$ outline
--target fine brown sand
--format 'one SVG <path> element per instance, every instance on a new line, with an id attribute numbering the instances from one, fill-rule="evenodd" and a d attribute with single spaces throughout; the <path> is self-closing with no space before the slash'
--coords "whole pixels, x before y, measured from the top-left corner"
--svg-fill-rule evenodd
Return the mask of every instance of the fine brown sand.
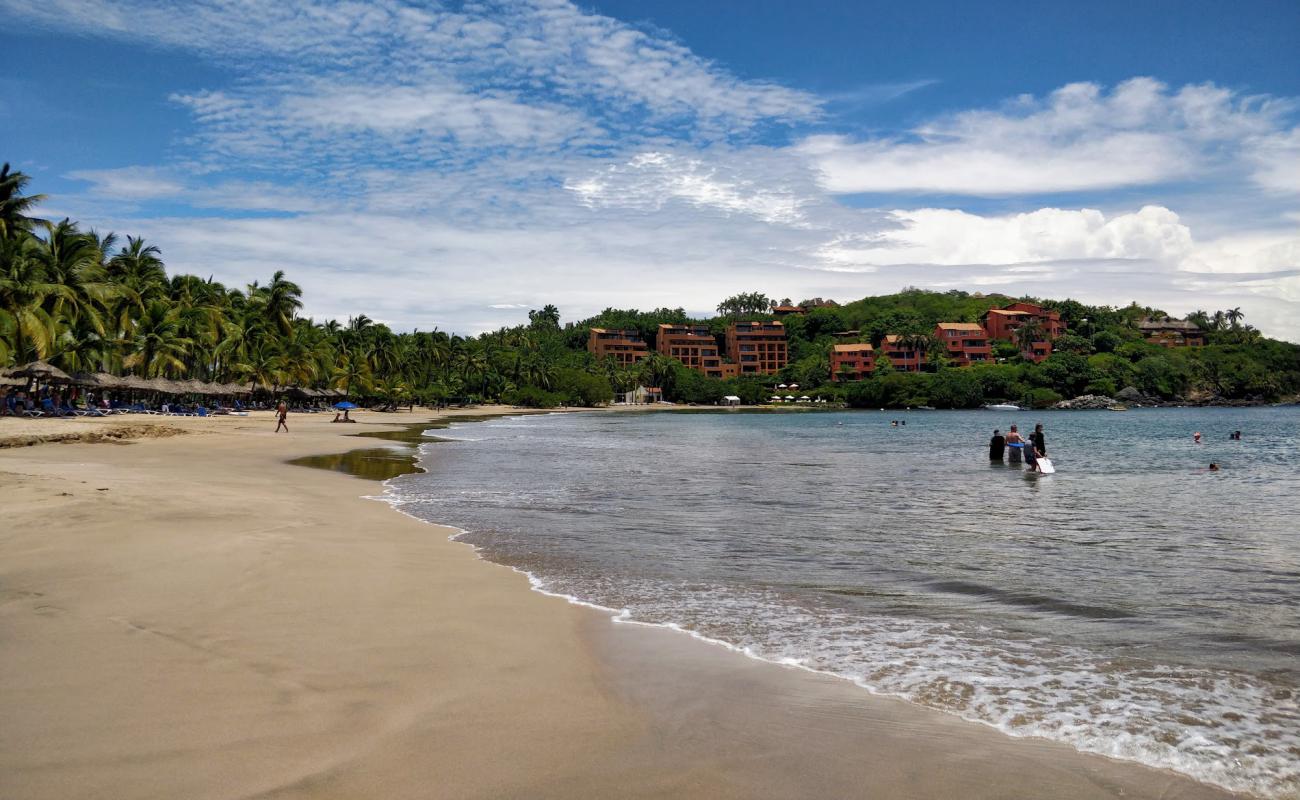
<path id="1" fill-rule="evenodd" d="M 665 630 L 612 624 L 604 614 L 531 592 L 523 576 L 479 560 L 469 547 L 448 541 L 449 530 L 416 521 L 364 497 L 380 486 L 339 472 L 287 465 L 289 459 L 376 445 L 344 435 L 428 419 L 429 414 L 362 414 L 358 425 L 330 425 L 328 415 L 290 415 L 290 433 L 276 435 L 268 412 L 243 418 L 131 418 L 131 424 L 182 430 L 188 435 L 143 438 L 128 444 L 43 444 L 0 451 L 0 798 L 512 798 L 731 797 L 1213 798 L 1230 796 L 1173 774 L 1081 754 L 1052 743 L 1010 739 L 990 729 L 870 694 L 840 681 L 757 662 Z M 0 420 L 0 439 L 121 425 L 110 420 Z"/>

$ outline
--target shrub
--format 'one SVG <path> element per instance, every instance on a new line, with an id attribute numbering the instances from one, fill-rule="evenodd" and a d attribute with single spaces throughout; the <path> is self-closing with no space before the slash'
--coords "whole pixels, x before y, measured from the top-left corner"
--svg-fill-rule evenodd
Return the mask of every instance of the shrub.
<path id="1" fill-rule="evenodd" d="M 1040 387 L 1028 390 L 1022 398 L 1021 404 L 1036 409 L 1047 408 L 1064 399 L 1060 394 L 1050 389 Z"/>
<path id="2" fill-rule="evenodd" d="M 501 399 L 505 404 L 536 408 L 554 408 L 562 405 L 562 396 L 534 386 L 526 386 L 520 388 L 509 390 L 503 393 Z"/>

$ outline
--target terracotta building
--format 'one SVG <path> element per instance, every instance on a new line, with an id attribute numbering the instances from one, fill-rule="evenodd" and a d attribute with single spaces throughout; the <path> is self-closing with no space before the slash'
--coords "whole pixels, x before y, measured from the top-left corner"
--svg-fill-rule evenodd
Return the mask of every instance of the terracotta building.
<path id="1" fill-rule="evenodd" d="M 679 360 L 686 366 L 696 370 L 710 377 L 724 377 L 724 365 L 716 339 L 706 326 L 659 324 L 656 338 L 656 350 L 663 355 Z"/>
<path id="2" fill-rule="evenodd" d="M 613 358 L 619 365 L 624 366 L 632 364 L 648 355 L 650 349 L 635 330 L 612 330 L 597 328 L 591 328 L 587 348 L 597 359 L 602 360 L 608 357 Z"/>
<path id="3" fill-rule="evenodd" d="M 875 351 L 870 343 L 834 344 L 829 358 L 832 382 L 861 380 L 873 372 L 875 364 Z"/>
<path id="4" fill-rule="evenodd" d="M 888 357 L 894 369 L 909 372 L 919 372 L 924 357 L 920 351 L 903 345 L 901 336 L 891 334 L 885 336 L 881 344 L 881 352 L 877 352 L 876 359 L 882 354 Z"/>
<path id="5" fill-rule="evenodd" d="M 948 357 L 958 366 L 968 366 L 974 363 L 983 363 L 992 359 L 992 349 L 987 334 L 982 326 L 976 323 L 948 323 L 942 322 L 937 324 L 935 334 L 946 345 Z"/>
<path id="6" fill-rule="evenodd" d="M 1205 332 L 1194 323 L 1182 320 L 1175 320 L 1169 319 L 1161 320 L 1143 319 L 1137 327 L 1147 341 L 1167 347 L 1196 346 L 1203 346 L 1205 342 Z"/>
<path id="7" fill-rule="evenodd" d="M 788 361 L 788 351 L 784 325 L 778 321 L 738 322 L 730 324 L 726 336 L 727 354 L 729 359 L 739 366 L 739 374 L 772 374 L 785 367 Z"/>
<path id="8" fill-rule="evenodd" d="M 1015 333 L 1022 326 L 1032 321 L 1036 321 L 1043 332 L 1043 339 L 1034 342 L 1028 350 L 1021 354 L 1027 359 L 1039 363 L 1052 353 L 1051 341 L 1065 333 L 1066 327 L 1058 312 L 1049 310 L 1029 303 L 1018 302 L 1001 309 L 992 309 L 984 315 L 984 328 L 990 340 L 1016 341 Z"/>

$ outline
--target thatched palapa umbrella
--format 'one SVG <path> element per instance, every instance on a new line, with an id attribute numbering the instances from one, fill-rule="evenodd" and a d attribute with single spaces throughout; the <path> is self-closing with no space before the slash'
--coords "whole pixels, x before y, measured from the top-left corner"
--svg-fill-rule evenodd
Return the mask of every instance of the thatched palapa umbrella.
<path id="1" fill-rule="evenodd" d="M 147 390 L 173 395 L 183 393 L 184 389 L 177 383 L 161 377 L 156 377 L 145 382 Z"/>
<path id="2" fill-rule="evenodd" d="M 37 360 L 11 370 L 11 376 L 31 378 L 48 383 L 69 383 L 73 380 L 67 373 L 42 360 Z"/>

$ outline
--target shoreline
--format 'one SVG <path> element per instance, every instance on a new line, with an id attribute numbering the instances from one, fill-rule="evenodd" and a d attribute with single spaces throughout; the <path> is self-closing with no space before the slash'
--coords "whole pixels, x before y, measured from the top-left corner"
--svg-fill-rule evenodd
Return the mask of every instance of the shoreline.
<path id="1" fill-rule="evenodd" d="M 232 420 L 161 420 L 195 434 L 118 446 L 84 444 L 0 450 L 0 473 L 11 530 L 0 536 L 0 714 L 12 722 L 0 731 L 0 794 L 16 797 L 684 796 L 689 797 L 908 796 L 1237 797 L 1172 773 L 1078 752 L 1052 742 L 1019 739 L 893 698 L 876 697 L 844 681 L 758 661 L 645 626 L 612 624 L 607 613 L 554 603 L 513 570 L 484 560 L 471 545 L 428 533 L 452 530 L 365 501 L 365 482 L 327 470 L 285 470 L 287 458 L 337 453 L 341 437 L 402 424 L 388 415 L 344 433 L 323 420 L 290 418 L 305 435 L 273 438 L 269 415 Z"/>

